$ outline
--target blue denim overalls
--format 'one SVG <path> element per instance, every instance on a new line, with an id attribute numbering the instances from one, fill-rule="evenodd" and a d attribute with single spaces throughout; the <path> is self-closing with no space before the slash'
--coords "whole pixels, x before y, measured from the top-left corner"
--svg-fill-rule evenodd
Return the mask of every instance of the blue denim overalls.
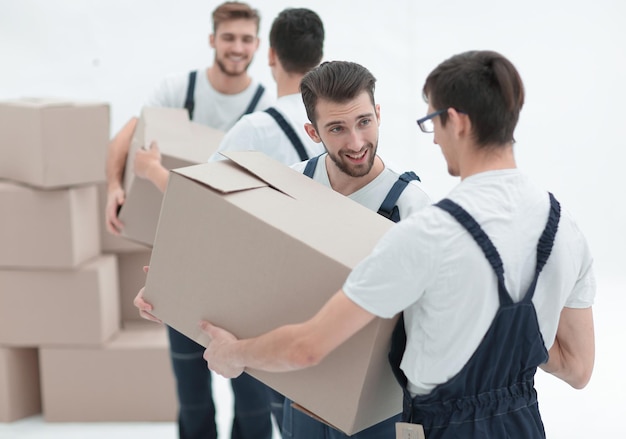
<path id="1" fill-rule="evenodd" d="M 435 387 L 431 393 L 412 398 L 407 390 L 407 378 L 399 367 L 406 341 L 403 322 L 396 327 L 390 358 L 394 371 L 404 390 L 403 421 L 423 425 L 427 439 L 475 438 L 520 439 L 546 438 L 538 407 L 534 378 L 537 367 L 549 359 L 539 327 L 532 299 L 539 275 L 549 257 L 557 230 L 560 217 L 560 205 L 550 193 L 550 212 L 547 224 L 538 242 L 536 268 L 533 280 L 526 293 L 519 303 L 514 303 L 505 287 L 503 265 L 498 252 L 478 223 L 462 208 L 450 200 L 444 199 L 436 205 L 448 212 L 469 232 L 480 247 L 496 274 L 498 283 L 499 309 L 489 329 L 475 352 L 459 373 L 448 381 Z"/>

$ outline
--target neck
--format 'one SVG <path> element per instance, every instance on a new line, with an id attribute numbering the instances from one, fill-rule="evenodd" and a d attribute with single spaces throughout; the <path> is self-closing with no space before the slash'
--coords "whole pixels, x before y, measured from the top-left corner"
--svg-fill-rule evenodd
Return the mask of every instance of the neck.
<path id="1" fill-rule="evenodd" d="M 290 73 L 277 69 L 274 75 L 275 77 L 277 88 L 277 97 L 279 98 L 283 96 L 300 93 L 300 89 L 299 89 L 301 81 L 304 75 L 299 73 Z"/>
<path id="2" fill-rule="evenodd" d="M 329 156 L 327 155 L 325 161 L 327 172 L 332 189 L 343 195 L 348 196 L 364 187 L 376 178 L 385 168 L 384 164 L 378 155 L 374 158 L 374 163 L 369 173 L 361 177 L 353 177 L 346 174 L 338 168 Z"/>
<path id="3" fill-rule="evenodd" d="M 467 151 L 467 159 L 461 161 L 463 165 L 460 170 L 460 175 L 461 179 L 480 173 L 494 170 L 513 169 L 517 167 L 514 155 L 512 143 L 507 145 L 489 146 L 478 148 L 475 147 Z"/>
<path id="4" fill-rule="evenodd" d="M 245 90 L 250 84 L 252 79 L 247 73 L 247 72 L 240 75 L 232 76 L 225 74 L 215 63 L 211 67 L 207 68 L 206 73 L 208 81 L 215 90 L 223 94 L 236 94 Z"/>

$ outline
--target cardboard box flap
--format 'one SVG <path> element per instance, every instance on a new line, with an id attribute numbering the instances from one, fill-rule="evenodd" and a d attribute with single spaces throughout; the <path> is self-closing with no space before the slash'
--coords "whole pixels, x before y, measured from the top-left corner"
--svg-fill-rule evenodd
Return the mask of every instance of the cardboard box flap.
<path id="1" fill-rule="evenodd" d="M 219 153 L 229 159 L 267 183 L 270 186 L 294 198 L 306 201 L 311 201 L 318 200 L 319 193 L 316 189 L 311 190 L 311 186 L 303 181 L 314 181 L 307 177 L 303 179 L 304 175 L 259 151 L 228 151 Z"/>
<path id="2" fill-rule="evenodd" d="M 267 183 L 248 172 L 241 172 L 233 173 L 232 168 L 239 168 L 235 163 L 227 161 L 221 161 L 204 164 L 194 165 L 173 170 L 172 171 L 213 189 L 223 194 L 264 187 L 268 187 Z M 207 167 L 211 167 L 211 172 L 206 172 Z"/>

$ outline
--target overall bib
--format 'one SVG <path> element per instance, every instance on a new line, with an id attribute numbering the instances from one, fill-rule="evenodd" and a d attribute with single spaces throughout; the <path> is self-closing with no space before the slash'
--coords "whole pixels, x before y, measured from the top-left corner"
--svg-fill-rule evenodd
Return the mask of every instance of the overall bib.
<path id="1" fill-rule="evenodd" d="M 435 387 L 431 393 L 412 397 L 407 389 L 407 379 L 399 366 L 407 341 L 402 318 L 393 336 L 390 360 L 396 377 L 404 389 L 403 421 L 423 425 L 426 439 L 474 438 L 521 439 L 546 438 L 538 407 L 534 378 L 538 366 L 549 359 L 539 327 L 536 313 L 532 300 L 539 276 L 551 252 L 560 217 L 560 205 L 550 193 L 550 211 L 547 224 L 538 242 L 536 267 L 533 279 L 523 298 L 515 304 L 506 289 L 504 281 L 504 269 L 499 253 L 477 222 L 462 208 L 450 200 L 444 199 L 436 205 L 451 214 L 471 235 L 482 250 L 497 276 L 499 305 L 495 318 L 477 349 L 459 373 L 448 381 Z"/>

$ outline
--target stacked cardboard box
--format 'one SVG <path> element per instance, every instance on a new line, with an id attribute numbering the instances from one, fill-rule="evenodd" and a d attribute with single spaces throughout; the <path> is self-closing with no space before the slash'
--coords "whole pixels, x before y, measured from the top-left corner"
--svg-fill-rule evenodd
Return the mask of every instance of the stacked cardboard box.
<path id="1" fill-rule="evenodd" d="M 0 422 L 9 422 L 42 412 L 47 421 L 173 421 L 176 414 L 176 400 L 173 380 L 168 359 L 166 334 L 163 326 L 137 321 L 129 306 L 146 277 L 140 269 L 149 259 L 149 248 L 105 234 L 103 220 L 106 197 L 104 190 L 106 150 L 110 135 L 109 108 L 107 103 L 32 99 L 0 102 L 0 255 Z M 145 395 L 148 388 L 154 388 L 154 395 Z"/>

